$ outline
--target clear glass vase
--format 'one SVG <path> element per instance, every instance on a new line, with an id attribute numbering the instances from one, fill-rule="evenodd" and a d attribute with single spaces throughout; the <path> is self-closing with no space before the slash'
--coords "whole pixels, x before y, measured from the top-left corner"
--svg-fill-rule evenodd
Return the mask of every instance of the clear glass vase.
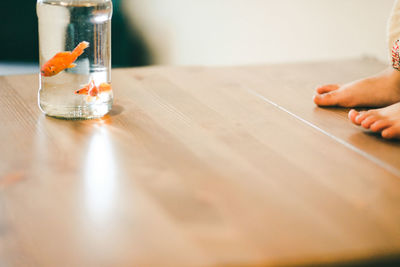
<path id="1" fill-rule="evenodd" d="M 111 84 L 111 28 L 112 6 L 111 0 L 37 0 L 37 10 L 39 30 L 40 82 L 38 97 L 39 106 L 46 115 L 66 119 L 88 119 L 102 117 L 112 109 L 113 95 Z"/>

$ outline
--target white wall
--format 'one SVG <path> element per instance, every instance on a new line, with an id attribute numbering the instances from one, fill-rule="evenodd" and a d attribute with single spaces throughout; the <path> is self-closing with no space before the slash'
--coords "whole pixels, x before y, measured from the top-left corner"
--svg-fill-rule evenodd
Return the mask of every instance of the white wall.
<path id="1" fill-rule="evenodd" d="M 158 64 L 193 64 L 216 65 L 270 63 L 282 62 L 322 60 L 366 56 L 372 56 L 387 61 L 386 24 L 394 0 L 125 0 L 123 4 L 127 14 L 141 31 L 153 50 Z"/>

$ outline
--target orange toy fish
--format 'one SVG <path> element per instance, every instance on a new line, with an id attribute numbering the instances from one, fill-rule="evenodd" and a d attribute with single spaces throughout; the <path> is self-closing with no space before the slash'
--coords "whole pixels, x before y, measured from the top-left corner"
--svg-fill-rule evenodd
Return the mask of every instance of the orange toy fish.
<path id="1" fill-rule="evenodd" d="M 65 69 L 70 68 L 72 68 L 76 66 L 75 61 L 79 56 L 83 54 L 84 50 L 88 47 L 89 47 L 89 43 L 85 41 L 81 42 L 81 44 L 80 42 L 72 52 L 59 52 L 42 66 L 41 71 L 42 76 L 48 77 L 53 76 L 57 74 Z"/>
<path id="2" fill-rule="evenodd" d="M 90 83 L 84 87 L 80 89 L 75 91 L 75 94 L 83 95 L 87 95 L 93 97 L 99 96 L 97 95 L 102 92 L 111 91 L 112 89 L 110 84 L 106 83 L 102 83 L 98 86 L 96 86 L 93 80 Z"/>

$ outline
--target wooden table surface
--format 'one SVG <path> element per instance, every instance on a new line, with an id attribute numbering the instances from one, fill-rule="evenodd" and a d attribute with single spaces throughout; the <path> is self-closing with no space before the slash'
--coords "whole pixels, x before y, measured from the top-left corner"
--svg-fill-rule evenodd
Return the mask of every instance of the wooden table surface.
<path id="1" fill-rule="evenodd" d="M 400 142 L 384 140 L 349 123 L 347 116 L 348 109 L 334 108 L 320 109 L 312 103 L 315 86 L 325 83 L 350 81 L 382 70 L 386 66 L 371 59 L 317 63 L 237 67 L 157 67 L 113 70 L 113 84 L 116 98 L 113 111 L 103 119 L 83 121 L 67 121 L 45 117 L 37 107 L 37 75 L 0 76 L 0 266 L 291 266 L 317 264 L 358 263 L 387 261 L 398 262 L 400 255 Z"/>

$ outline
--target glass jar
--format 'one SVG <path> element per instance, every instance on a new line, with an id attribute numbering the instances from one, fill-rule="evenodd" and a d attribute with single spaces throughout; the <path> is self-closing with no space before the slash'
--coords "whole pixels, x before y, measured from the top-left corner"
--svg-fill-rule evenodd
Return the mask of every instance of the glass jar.
<path id="1" fill-rule="evenodd" d="M 40 84 L 38 98 L 40 108 L 46 115 L 66 119 L 88 119 L 102 117 L 112 109 L 113 95 L 111 84 L 111 28 L 112 6 L 111 0 L 37 0 L 37 10 L 39 30 Z"/>

